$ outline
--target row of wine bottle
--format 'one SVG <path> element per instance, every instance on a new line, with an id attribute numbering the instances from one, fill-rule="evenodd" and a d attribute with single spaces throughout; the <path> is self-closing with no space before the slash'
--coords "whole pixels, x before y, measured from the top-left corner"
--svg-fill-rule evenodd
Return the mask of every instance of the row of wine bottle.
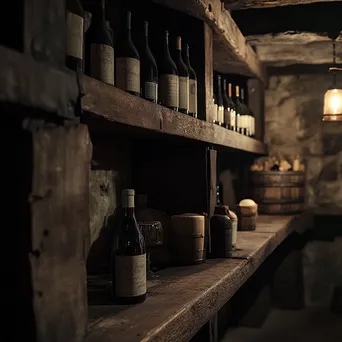
<path id="1" fill-rule="evenodd" d="M 186 45 L 184 62 L 182 56 L 182 42 L 181 37 L 177 37 L 177 57 L 174 62 L 169 50 L 168 31 L 165 31 L 163 59 L 162 57 L 158 68 L 154 57 L 150 49 L 148 39 L 148 23 L 144 21 L 144 43 L 139 53 L 131 38 L 131 12 L 127 11 L 125 24 L 115 48 L 115 59 L 114 55 L 113 32 L 110 25 L 105 16 L 105 0 L 101 0 L 92 14 L 91 23 L 85 34 L 85 48 L 83 43 L 84 29 L 84 12 L 79 0 L 68 0 L 66 17 L 67 23 L 67 40 L 66 63 L 68 68 L 82 73 L 84 67 L 86 74 L 105 83 L 114 85 L 123 90 L 137 96 L 141 96 L 147 100 L 157 103 L 174 110 L 197 117 L 197 79 L 196 74 L 190 64 L 189 55 L 189 44 Z"/>
<path id="2" fill-rule="evenodd" d="M 226 128 L 251 137 L 255 137 L 255 118 L 252 112 L 245 103 L 244 94 L 244 90 L 242 87 L 240 95 L 240 88 L 237 84 L 235 87 L 235 104 L 233 100 L 233 87 L 232 83 L 228 83 L 227 79 L 223 79 L 220 75 L 216 75 L 214 85 L 214 109 L 213 122 Z"/>

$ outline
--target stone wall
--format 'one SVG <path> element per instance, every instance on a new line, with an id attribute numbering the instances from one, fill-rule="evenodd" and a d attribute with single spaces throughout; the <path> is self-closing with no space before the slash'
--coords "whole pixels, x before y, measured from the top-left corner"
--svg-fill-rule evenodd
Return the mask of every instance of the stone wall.
<path id="1" fill-rule="evenodd" d="M 304 158 L 307 166 L 306 205 L 310 207 L 337 207 L 342 213 L 342 122 L 338 123 L 322 122 L 323 100 L 325 91 L 331 84 L 332 78 L 328 73 L 323 75 L 300 75 L 272 76 L 266 93 L 265 104 L 265 139 L 271 155 L 279 155 L 292 158 L 298 155 Z"/>
<path id="2" fill-rule="evenodd" d="M 298 155 L 304 159 L 306 166 L 306 207 L 328 209 L 342 213 L 342 123 L 321 122 L 324 92 L 331 84 L 331 75 L 327 74 L 322 75 L 280 75 L 271 77 L 265 100 L 265 140 L 269 147 L 270 155 L 282 156 L 292 158 Z M 329 305 L 335 286 L 342 283 L 342 238 L 336 238 L 332 241 L 313 241 L 308 243 L 304 250 L 304 274 L 306 305 Z M 318 229 L 329 229 L 332 227 L 321 225 Z"/>

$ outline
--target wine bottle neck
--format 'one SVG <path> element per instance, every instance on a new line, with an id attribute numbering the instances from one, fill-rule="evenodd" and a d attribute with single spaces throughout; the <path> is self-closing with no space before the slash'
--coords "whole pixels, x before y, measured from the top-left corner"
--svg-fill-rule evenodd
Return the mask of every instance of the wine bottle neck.
<path id="1" fill-rule="evenodd" d="M 171 58 L 169 50 L 169 46 L 168 33 L 166 33 L 164 43 L 164 52 L 166 56 L 166 57 Z"/>
<path id="2" fill-rule="evenodd" d="M 187 44 L 186 49 L 185 61 L 188 66 L 190 66 L 189 50 L 189 44 L 188 46 Z"/>
<path id="3" fill-rule="evenodd" d="M 124 208 L 123 209 L 125 218 L 126 217 L 132 218 L 135 217 L 135 208 L 133 207 L 126 207 Z"/>
<path id="4" fill-rule="evenodd" d="M 147 47 L 149 47 L 148 40 L 148 24 L 146 21 L 144 24 L 144 39 L 145 47 L 149 48 Z"/>

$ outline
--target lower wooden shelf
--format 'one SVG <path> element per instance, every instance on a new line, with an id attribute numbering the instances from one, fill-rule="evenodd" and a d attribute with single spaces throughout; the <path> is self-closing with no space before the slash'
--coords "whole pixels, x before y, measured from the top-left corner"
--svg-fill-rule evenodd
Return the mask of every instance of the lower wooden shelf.
<path id="1" fill-rule="evenodd" d="M 138 341 L 149 342 L 165 341 L 170 342 L 177 342 L 188 341 L 209 319 L 216 312 L 227 302 L 284 239 L 298 229 L 302 230 L 310 227 L 311 221 L 307 214 L 296 216 L 262 216 L 258 218 L 257 230 L 252 232 L 238 232 L 237 244 L 238 250 L 232 259 L 211 259 L 202 264 L 194 266 L 169 268 L 157 273 L 159 277 L 148 282 L 148 297 L 144 303 L 134 306 L 120 306 L 108 304 L 89 305 L 89 332 L 86 338 L 86 342 L 102 342 L 106 341 L 134 342 Z M 98 276 L 89 278 L 89 291 L 90 297 L 95 293 L 105 287 L 110 287 L 110 278 Z"/>
<path id="2" fill-rule="evenodd" d="M 85 95 L 82 101 L 82 106 L 85 111 L 84 118 L 86 124 L 95 131 L 106 132 L 114 132 L 115 125 L 120 124 L 147 132 L 158 133 L 171 136 L 184 138 L 216 145 L 259 154 L 267 154 L 267 146 L 258 140 L 247 137 L 214 124 L 191 117 L 187 115 L 170 110 L 164 107 L 129 94 L 117 88 L 103 83 L 91 78 L 84 76 L 83 83 L 83 88 Z"/>

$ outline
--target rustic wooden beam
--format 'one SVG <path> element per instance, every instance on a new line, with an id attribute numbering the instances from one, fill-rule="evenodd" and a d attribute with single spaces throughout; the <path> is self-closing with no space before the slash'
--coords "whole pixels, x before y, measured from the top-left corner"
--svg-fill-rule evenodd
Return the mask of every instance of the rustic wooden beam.
<path id="1" fill-rule="evenodd" d="M 232 10 L 240 10 L 252 8 L 266 8 L 282 6 L 311 4 L 310 3 L 320 2 L 322 0 L 223 0 L 224 3 L 226 7 Z M 325 2 L 328 2 L 335 1 L 337 0 L 325 0 Z"/>
<path id="2" fill-rule="evenodd" d="M 117 124 L 124 124 L 127 129 L 131 128 L 132 133 L 136 136 L 136 129 L 147 134 L 166 134 L 170 136 L 180 137 L 195 141 L 199 141 L 220 146 L 261 154 L 267 154 L 267 149 L 266 145 L 259 141 L 226 129 L 217 125 L 188 116 L 168 109 L 127 93 L 115 87 L 103 83 L 84 75 L 83 80 L 83 87 L 85 91 L 85 95 L 82 101 L 82 107 L 87 113 L 83 114 L 83 119 L 92 131 L 103 133 L 113 133 Z"/>
<path id="3" fill-rule="evenodd" d="M 16 244 L 21 246 L 18 256 L 19 272 L 19 280 L 18 298 L 19 303 L 25 302 L 23 310 L 28 316 L 24 318 L 29 328 L 24 326 L 23 330 L 30 329 L 30 341 L 40 342 L 51 341 L 61 342 L 66 341 L 82 342 L 87 328 L 86 270 L 85 266 L 89 226 L 89 182 L 91 147 L 87 127 L 83 125 L 67 127 L 45 126 L 39 121 L 25 119 L 22 123 L 23 129 L 16 129 L 17 165 L 26 171 L 20 181 L 21 188 L 17 200 L 21 205 L 22 222 L 18 232 L 20 236 L 16 240 Z M 14 116 L 8 120 L 15 120 Z"/>
<path id="4" fill-rule="evenodd" d="M 290 216 L 259 216 L 258 221 L 257 232 L 243 232 L 245 236 L 249 234 L 247 246 L 238 238 L 238 248 L 249 248 L 249 259 L 223 259 L 217 260 L 211 259 L 204 263 L 197 266 L 169 268 L 158 272 L 158 279 L 148 281 L 149 299 L 145 302 L 139 305 L 127 308 L 113 305 L 99 306 L 100 305 L 89 306 L 90 320 L 89 330 L 85 342 L 99 342 L 115 340 L 129 342 L 136 341 L 138 336 L 141 341 L 148 342 L 166 341 L 171 342 L 189 341 L 204 324 L 228 301 L 284 239 L 296 229 L 306 229 L 310 227 Z M 106 287 L 111 279 L 91 278 L 89 289 L 99 290 L 98 284 L 102 282 Z"/>
<path id="5" fill-rule="evenodd" d="M 203 23 L 204 35 L 204 49 L 205 57 L 204 55 L 205 61 L 204 77 L 205 87 L 205 97 L 206 117 L 206 121 L 213 123 L 214 118 L 213 117 L 214 108 L 213 97 L 213 30 L 209 27 L 207 23 Z"/>
<path id="6" fill-rule="evenodd" d="M 287 31 L 282 33 L 270 34 L 266 34 L 252 35 L 246 36 L 246 41 L 253 46 L 263 45 L 286 44 L 305 44 L 303 45 L 319 42 L 326 42 L 332 44 L 332 41 L 328 34 L 328 33 L 303 32 L 293 31 Z M 336 39 L 337 44 L 342 43 L 342 30 Z"/>
<path id="7" fill-rule="evenodd" d="M 267 78 L 266 73 L 256 54 L 250 46 L 246 43 L 245 38 L 232 18 L 229 12 L 223 8 L 220 0 L 191 0 L 187 1 L 181 0 L 152 0 L 155 2 L 186 13 L 197 18 L 204 20 L 212 29 L 214 33 L 214 69 L 223 73 L 228 73 L 232 72 L 248 76 L 254 76 L 265 82 Z"/>
<path id="8" fill-rule="evenodd" d="M 329 38 L 327 33 L 299 32 L 294 31 L 288 31 L 283 33 L 247 36 L 246 38 L 249 43 L 255 47 L 261 60 L 267 65 L 276 67 L 297 64 L 325 64 L 332 63 L 332 40 Z M 336 40 L 336 59 L 337 63 L 342 63 L 342 31 Z"/>
<path id="9" fill-rule="evenodd" d="M 64 71 L 52 68 L 45 64 L 36 62 L 33 59 L 13 50 L 0 46 L 0 62 L 1 66 L 0 71 L 0 100 L 6 102 L 20 104 L 32 108 L 40 109 L 46 111 L 43 116 L 50 117 L 57 114 L 61 117 L 71 119 L 75 118 L 74 106 L 77 102 L 79 97 L 79 88 L 76 74 L 67 70 Z"/>

